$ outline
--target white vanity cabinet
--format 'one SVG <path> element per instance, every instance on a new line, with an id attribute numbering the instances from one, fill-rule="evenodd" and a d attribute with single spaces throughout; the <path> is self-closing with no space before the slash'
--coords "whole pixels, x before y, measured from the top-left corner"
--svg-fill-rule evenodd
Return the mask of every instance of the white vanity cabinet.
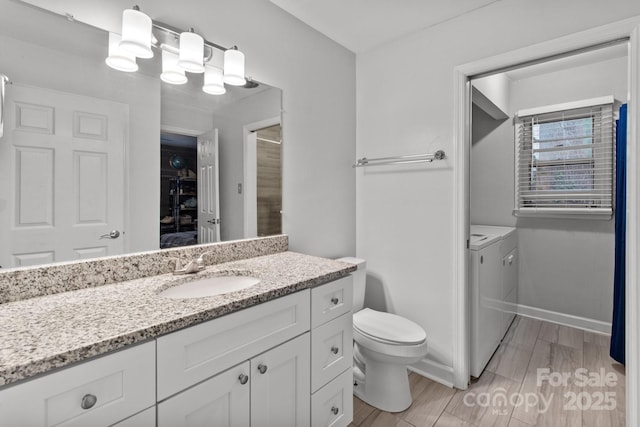
<path id="1" fill-rule="evenodd" d="M 236 366 L 158 404 L 158 427 L 176 427 L 199 426 L 231 427 L 308 426 L 310 406 L 309 395 L 309 332 Z"/>
<path id="2" fill-rule="evenodd" d="M 353 324 L 351 311 L 353 298 L 352 277 L 348 276 L 312 289 L 311 296 L 311 316 L 312 322 L 311 343 L 311 427 L 347 427 L 353 419 Z"/>
<path id="3" fill-rule="evenodd" d="M 348 276 L 338 280 L 284 297 L 158 338 L 158 427 L 193 426 L 250 426 L 254 427 L 285 426 L 319 426 L 346 427 L 352 420 L 352 299 L 352 277 Z"/>
<path id="4" fill-rule="evenodd" d="M 310 400 L 310 330 L 309 291 L 306 290 L 158 338 L 158 397 L 172 394 L 181 387 L 204 381 L 163 401 L 158 404 L 158 427 L 203 426 L 301 426 L 309 426 Z M 211 377 L 215 373 L 234 365 L 230 369 Z"/>
<path id="5" fill-rule="evenodd" d="M 51 426 L 69 427 L 102 426 L 110 426 L 139 412 L 155 405 L 155 340 L 85 362 L 50 374 L 9 387 L 0 391 L 0 426 L 32 427 Z"/>
<path id="6" fill-rule="evenodd" d="M 0 389 L 0 426 L 49 426 L 178 427 L 182 426 L 285 427 L 346 427 L 352 420 L 352 277 L 348 276 L 329 283 L 270 300 L 157 338 L 153 340 L 11 386 Z"/>

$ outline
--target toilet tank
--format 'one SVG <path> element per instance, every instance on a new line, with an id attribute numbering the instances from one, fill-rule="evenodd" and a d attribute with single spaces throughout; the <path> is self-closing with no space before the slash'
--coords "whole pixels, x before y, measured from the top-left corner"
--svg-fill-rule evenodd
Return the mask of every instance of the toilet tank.
<path id="1" fill-rule="evenodd" d="M 352 310 L 354 313 L 361 310 L 364 306 L 364 302 L 366 282 L 366 261 L 362 259 L 351 257 L 337 259 L 340 261 L 357 265 L 357 270 L 351 273 L 353 277 L 353 306 Z"/>

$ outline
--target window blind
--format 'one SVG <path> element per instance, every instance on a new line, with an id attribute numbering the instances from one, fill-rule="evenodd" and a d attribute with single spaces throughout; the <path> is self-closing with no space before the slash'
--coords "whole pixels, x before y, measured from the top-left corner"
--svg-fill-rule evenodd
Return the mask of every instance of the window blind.
<path id="1" fill-rule="evenodd" d="M 613 102 L 604 104 L 583 106 L 576 108 L 518 116 L 516 123 L 517 146 L 516 153 L 516 189 L 514 214 L 518 216 L 595 215 L 610 217 L 613 210 L 614 133 L 613 112 Z"/>

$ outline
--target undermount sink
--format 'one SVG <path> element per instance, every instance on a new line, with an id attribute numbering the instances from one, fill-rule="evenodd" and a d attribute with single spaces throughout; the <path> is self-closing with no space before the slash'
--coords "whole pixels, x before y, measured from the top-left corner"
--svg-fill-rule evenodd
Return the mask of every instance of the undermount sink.
<path id="1" fill-rule="evenodd" d="M 227 275 L 229 276 L 216 276 L 193 281 L 169 288 L 159 293 L 159 296 L 176 299 L 182 299 L 206 297 L 220 295 L 241 290 L 246 289 L 260 283 L 260 279 L 248 276 Z"/>

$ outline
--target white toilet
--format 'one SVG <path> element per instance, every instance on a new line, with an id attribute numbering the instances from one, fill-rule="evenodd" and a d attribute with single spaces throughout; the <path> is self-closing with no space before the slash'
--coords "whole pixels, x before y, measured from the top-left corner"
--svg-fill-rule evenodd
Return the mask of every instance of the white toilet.
<path id="1" fill-rule="evenodd" d="M 419 325 L 403 317 L 389 313 L 381 312 L 367 308 L 363 309 L 366 277 L 366 260 L 348 257 L 338 260 L 358 265 L 358 270 L 352 273 L 354 298 L 353 303 L 354 351 L 354 394 L 370 405 L 388 412 L 400 412 L 409 407 L 412 401 L 408 379 L 407 365 L 417 362 L 427 354 L 426 332 Z"/>

